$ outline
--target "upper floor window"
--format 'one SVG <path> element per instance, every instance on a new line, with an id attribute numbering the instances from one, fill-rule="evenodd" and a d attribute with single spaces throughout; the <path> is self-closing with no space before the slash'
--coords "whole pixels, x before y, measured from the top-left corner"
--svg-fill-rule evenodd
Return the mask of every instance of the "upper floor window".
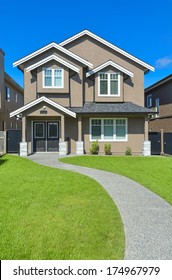
<path id="1" fill-rule="evenodd" d="M 147 106 L 148 108 L 152 107 L 152 95 L 148 95 L 147 98 Z"/>
<path id="2" fill-rule="evenodd" d="M 120 77 L 119 73 L 99 73 L 98 80 L 99 78 L 98 84 L 99 82 L 99 90 L 98 95 L 101 96 L 119 96 L 120 94 Z"/>
<path id="3" fill-rule="evenodd" d="M 156 113 L 157 111 L 156 117 L 159 117 L 159 98 L 156 98 L 155 101 L 155 105 Z"/>
<path id="4" fill-rule="evenodd" d="M 10 99 L 10 88 L 8 87 L 6 87 L 6 99 L 9 103 Z"/>
<path id="5" fill-rule="evenodd" d="M 63 88 L 63 69 L 56 69 L 44 68 L 43 71 L 43 87 L 52 88 Z"/>

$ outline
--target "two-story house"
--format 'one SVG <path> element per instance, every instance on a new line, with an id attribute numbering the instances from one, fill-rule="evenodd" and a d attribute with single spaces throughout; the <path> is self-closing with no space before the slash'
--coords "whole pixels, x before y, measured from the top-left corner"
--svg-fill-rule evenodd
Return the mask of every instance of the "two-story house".
<path id="1" fill-rule="evenodd" d="M 10 112 L 11 112 L 21 107 L 24 103 L 24 92 L 22 87 L 18 84 L 5 72 L 4 67 L 4 58 L 5 54 L 3 50 L 1 48 L 0 51 L 0 131 L 3 131 L 13 129 L 21 129 L 21 121 L 20 119 L 16 117 L 12 119 L 10 119 Z"/>
<path id="2" fill-rule="evenodd" d="M 17 110 L 11 113 L 11 117 L 21 114 L 22 120 L 22 142 L 20 146 L 20 155 L 26 155 L 36 152 L 46 152 L 59 151 L 60 156 L 69 153 L 74 153 L 79 154 L 88 153 L 93 141 L 98 140 L 100 154 L 104 154 L 104 143 L 111 143 L 111 149 L 113 154 L 125 154 L 127 146 L 132 149 L 132 153 L 137 155 L 150 154 L 150 148 L 148 138 L 148 115 L 152 111 L 144 107 L 144 74 L 150 70 L 154 71 L 153 67 L 132 55 L 87 30 L 85 30 L 58 44 L 53 42 L 30 54 L 20 59 L 14 63 L 24 74 L 24 106 Z"/>
<path id="3" fill-rule="evenodd" d="M 166 132 L 172 132 L 172 74 L 157 82 L 145 89 L 145 105 L 147 108 L 154 109 L 157 113 L 151 116 L 149 122 L 149 131 L 154 132 L 158 132 L 162 129 Z"/>

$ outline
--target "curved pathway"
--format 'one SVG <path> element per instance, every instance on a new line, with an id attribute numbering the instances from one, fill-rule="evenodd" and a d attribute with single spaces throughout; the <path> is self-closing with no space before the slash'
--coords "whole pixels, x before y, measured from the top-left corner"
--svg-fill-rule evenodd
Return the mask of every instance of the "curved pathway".
<path id="1" fill-rule="evenodd" d="M 147 260 L 155 259 L 156 260 L 161 259 L 161 260 L 165 259 L 172 260 L 172 207 L 166 201 L 136 182 L 125 177 L 109 172 L 102 171 L 90 168 L 61 163 L 57 160 L 58 156 L 57 154 L 35 154 L 28 157 L 31 160 L 40 164 L 76 172 L 86 175 L 98 181 L 102 185 L 112 198 L 119 210 L 123 221 L 126 241 L 125 259 L 132 260 L 136 259 Z"/>

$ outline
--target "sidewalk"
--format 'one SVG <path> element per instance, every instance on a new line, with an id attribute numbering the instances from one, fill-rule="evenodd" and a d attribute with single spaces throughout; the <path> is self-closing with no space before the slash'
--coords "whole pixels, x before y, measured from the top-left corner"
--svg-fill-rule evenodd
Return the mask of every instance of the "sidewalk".
<path id="1" fill-rule="evenodd" d="M 125 177 L 112 173 L 89 168 L 65 164 L 58 161 L 58 154 L 45 154 L 42 153 L 29 156 L 28 159 L 43 165 L 63 169 L 80 173 L 88 176 L 98 181 L 110 195 L 117 206 L 119 210 L 124 226 L 126 241 L 125 259 L 132 260 L 140 259 L 143 260 L 159 259 L 163 260 L 167 259 L 172 260 L 172 207 L 167 202 L 138 183 Z"/>

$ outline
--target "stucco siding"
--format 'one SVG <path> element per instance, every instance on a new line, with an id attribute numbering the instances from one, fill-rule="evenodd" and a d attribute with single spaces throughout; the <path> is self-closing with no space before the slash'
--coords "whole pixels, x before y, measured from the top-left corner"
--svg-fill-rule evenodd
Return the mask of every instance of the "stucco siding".
<path id="1" fill-rule="evenodd" d="M 115 141 L 110 141 L 111 147 L 112 154 L 120 155 L 124 155 L 127 147 L 131 147 L 133 155 L 142 155 L 142 147 L 144 140 L 144 126 L 145 120 L 144 118 L 134 117 L 129 117 L 128 120 L 128 141 L 123 142 Z M 83 134 L 82 136 L 84 140 L 84 149 L 86 153 L 90 153 L 89 149 L 91 148 L 92 141 L 90 141 L 90 118 L 88 117 L 82 118 L 83 128 Z M 99 154 L 104 154 L 104 144 L 108 142 L 105 141 L 101 142 L 99 140 L 99 145 L 100 151 L 99 149 Z M 111 116 L 111 118 L 115 118 L 120 117 L 122 118 L 122 116 Z M 100 116 L 102 117 L 107 118 L 107 116 Z"/>
<path id="2" fill-rule="evenodd" d="M 134 78 L 129 78 L 125 81 L 124 86 L 124 101 L 133 101 L 134 99 L 135 104 L 139 105 L 144 106 L 144 71 L 143 67 L 128 58 L 117 52 L 102 44 L 94 39 L 89 37 L 86 35 L 72 42 L 65 46 L 66 48 L 87 60 L 93 63 L 94 68 L 110 60 L 111 60 L 125 68 L 130 71 L 134 74 Z M 114 101 L 115 103 L 115 96 Z"/>

